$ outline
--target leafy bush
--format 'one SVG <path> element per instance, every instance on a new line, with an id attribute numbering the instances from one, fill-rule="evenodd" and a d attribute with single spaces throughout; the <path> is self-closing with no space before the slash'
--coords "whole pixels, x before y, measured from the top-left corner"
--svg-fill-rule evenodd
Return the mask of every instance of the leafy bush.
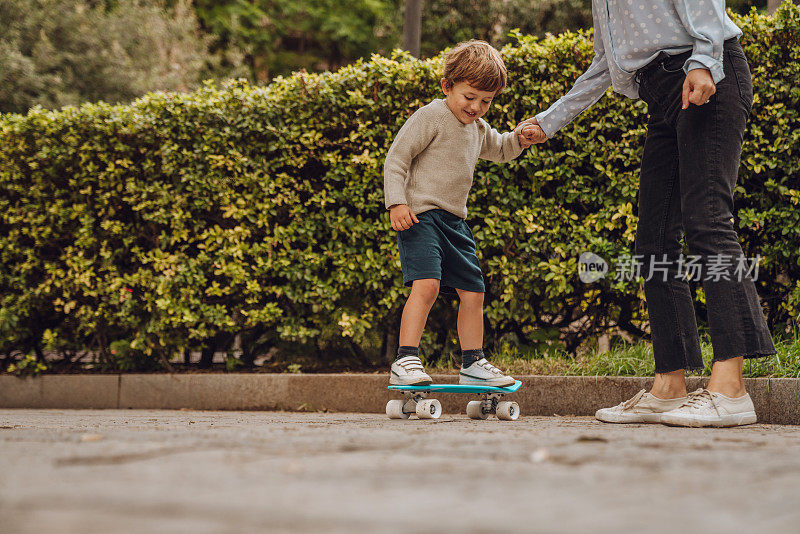
<path id="1" fill-rule="evenodd" d="M 383 204 L 382 161 L 395 133 L 414 110 L 437 96 L 442 57 L 421 61 L 397 52 L 320 75 L 295 74 L 263 88 L 232 80 L 219 88 L 210 82 L 192 94 L 151 93 L 127 106 L 88 104 L 52 112 L 37 107 L 25 115 L 4 115 L 0 128 L 0 354 L 41 352 L 46 337 L 48 351 L 72 352 L 88 348 L 112 366 L 111 343 L 125 339 L 132 351 L 161 364 L 187 349 L 203 349 L 205 358 L 215 350 L 228 350 L 238 333 L 245 362 L 274 346 L 287 358 L 302 355 L 329 361 L 339 357 L 361 364 L 379 361 L 392 353 L 407 289 L 402 287 L 396 243 Z M 641 281 L 604 280 L 585 285 L 576 278 L 576 257 L 588 249 L 608 259 L 632 253 L 636 221 L 637 176 L 645 129 L 645 104 L 610 94 L 552 139 L 507 165 L 480 162 L 469 201 L 470 217 L 487 283 L 486 308 L 487 346 L 506 341 L 528 346 L 555 344 L 572 351 L 585 339 L 612 328 L 637 338 L 648 330 Z M 800 130 L 796 128 L 800 106 L 800 9 L 785 3 L 774 20 L 754 13 L 736 19 L 746 32 L 742 42 L 751 62 L 756 95 L 736 192 L 737 222 L 746 255 L 764 255 L 757 284 L 775 332 L 800 316 Z M 539 38 L 517 35 L 518 42 L 502 49 L 510 72 L 510 88 L 495 101 L 487 120 L 504 130 L 552 103 L 571 86 L 592 59 L 590 31 Z M 422 348 L 429 359 L 455 348 L 456 300 L 441 297 L 432 311 Z M 697 295 L 702 324 L 702 292 Z"/>
<path id="2" fill-rule="evenodd" d="M 9 364 L 5 371 L 10 374 L 14 374 L 18 376 L 36 376 L 48 370 L 48 367 L 46 363 L 39 361 L 33 356 L 28 353 L 13 363 Z"/>
<path id="3" fill-rule="evenodd" d="M 215 48 L 232 51 L 245 56 L 250 67 L 250 78 L 262 83 L 277 75 L 286 75 L 298 70 L 318 71 L 339 68 L 371 53 L 383 54 L 402 45 L 405 0 L 252 0 L 245 2 L 238 0 L 196 0 L 193 4 L 204 29 L 218 38 Z M 426 0 L 422 4 L 421 33 L 421 57 L 435 56 L 443 49 L 465 39 L 481 38 L 499 47 L 511 42 L 510 32 L 515 28 L 526 34 L 542 36 L 547 32 L 555 33 L 592 27 L 591 0 L 510 0 L 496 1 L 474 0 Z M 745 13 L 753 6 L 766 7 L 766 0 L 727 0 L 727 6 L 735 12 Z"/>
<path id="4" fill-rule="evenodd" d="M 165 10 L 162 4 L 137 0 L 120 0 L 107 7 L 104 2 L 87 2 L 83 0 L 2 0 L 0 7 L 0 112 L 24 112 L 34 105 L 53 108 L 90 101 L 128 102 L 152 90 L 193 90 L 199 86 L 203 78 L 216 73 L 223 58 L 208 51 L 215 38 L 200 33 L 193 8 L 187 0 L 178 0 L 172 9 Z M 230 57 L 231 66 L 226 68 L 237 72 L 239 60 L 235 55 Z"/>
<path id="5" fill-rule="evenodd" d="M 396 41 L 396 30 L 388 26 L 392 11 L 396 10 L 396 0 L 252 0 L 245 2 L 238 0 L 195 0 L 194 7 L 205 30 L 219 38 L 215 47 L 221 50 L 233 51 L 246 57 L 252 80 L 263 82 L 278 74 L 287 74 L 305 67 L 309 70 L 326 70 L 339 67 L 372 52 L 391 49 Z"/>

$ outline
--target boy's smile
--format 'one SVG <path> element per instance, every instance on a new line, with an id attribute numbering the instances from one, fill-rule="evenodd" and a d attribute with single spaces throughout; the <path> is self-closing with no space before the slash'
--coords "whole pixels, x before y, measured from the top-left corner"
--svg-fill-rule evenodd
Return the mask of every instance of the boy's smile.
<path id="1" fill-rule="evenodd" d="M 442 88 L 446 96 L 446 105 L 462 124 L 469 124 L 481 117 L 487 112 L 495 94 L 494 92 L 480 90 L 475 88 L 465 81 L 460 81 L 449 87 L 446 80 L 442 78 L 441 82 Z"/>

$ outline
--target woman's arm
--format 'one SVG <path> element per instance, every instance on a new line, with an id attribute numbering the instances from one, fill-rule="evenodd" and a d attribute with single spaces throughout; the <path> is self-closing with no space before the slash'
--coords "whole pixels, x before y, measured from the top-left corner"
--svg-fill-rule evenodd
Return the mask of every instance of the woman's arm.
<path id="1" fill-rule="evenodd" d="M 611 79 L 601 32 L 600 18 L 592 1 L 594 30 L 593 47 L 595 55 L 589 67 L 576 81 L 571 89 L 545 111 L 537 114 L 535 118 L 544 133 L 549 138 L 581 113 L 600 99 L 611 84 Z"/>
<path id="2" fill-rule="evenodd" d="M 549 138 L 601 98 L 611 84 L 611 79 L 604 52 L 603 54 L 595 56 L 590 66 L 576 81 L 572 88 L 563 96 L 543 112 L 539 113 L 535 117 L 543 131 Z M 599 37 L 595 37 L 596 42 Z"/>
<path id="3" fill-rule="evenodd" d="M 725 24 L 725 0 L 673 0 L 674 7 L 687 33 L 694 39 L 693 52 L 691 56 L 684 65 L 684 69 L 687 74 L 692 70 L 702 68 L 710 71 L 715 85 L 724 78 L 723 61 L 723 51 Z"/>

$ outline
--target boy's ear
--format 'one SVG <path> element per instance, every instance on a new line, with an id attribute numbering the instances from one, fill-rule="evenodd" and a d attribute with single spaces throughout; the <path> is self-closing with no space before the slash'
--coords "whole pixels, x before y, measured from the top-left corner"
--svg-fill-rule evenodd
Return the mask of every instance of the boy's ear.
<path id="1" fill-rule="evenodd" d="M 446 96 L 449 94 L 451 88 L 449 83 L 447 79 L 445 78 L 441 78 L 440 82 L 443 91 Z"/>

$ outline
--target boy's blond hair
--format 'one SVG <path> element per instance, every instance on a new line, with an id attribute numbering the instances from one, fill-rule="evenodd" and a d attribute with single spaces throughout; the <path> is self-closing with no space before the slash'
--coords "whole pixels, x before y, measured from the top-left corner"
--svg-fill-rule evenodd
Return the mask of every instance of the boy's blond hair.
<path id="1" fill-rule="evenodd" d="M 493 92 L 497 95 L 507 86 L 507 70 L 499 52 L 487 42 L 473 39 L 458 44 L 446 54 L 444 77 L 451 88 L 458 82 L 465 81 L 478 90 Z"/>

